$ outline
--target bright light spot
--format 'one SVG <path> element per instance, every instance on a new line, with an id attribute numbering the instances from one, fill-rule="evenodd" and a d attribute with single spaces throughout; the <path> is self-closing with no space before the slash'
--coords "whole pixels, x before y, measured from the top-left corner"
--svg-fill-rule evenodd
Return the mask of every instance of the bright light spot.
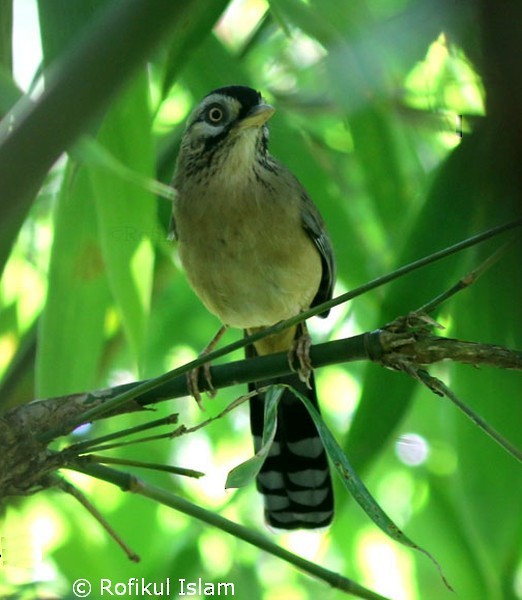
<path id="1" fill-rule="evenodd" d="M 186 119 L 192 104 L 192 100 L 189 94 L 184 89 L 179 86 L 174 86 L 168 97 L 162 102 L 157 114 L 154 125 L 155 129 L 160 132 L 170 132 L 173 127 Z"/>
<path id="2" fill-rule="evenodd" d="M 74 429 L 71 433 L 71 435 L 79 437 L 81 437 L 88 433 L 92 428 L 92 423 L 86 423 L 81 425 Z"/>
<path id="3" fill-rule="evenodd" d="M 245 407 L 235 410 L 234 410 L 227 415 L 227 419 L 230 421 L 233 431 L 243 434 L 245 432 L 249 431 L 250 427 L 250 422 L 248 406 L 243 406 Z M 237 454 L 237 444 L 234 444 L 234 449 Z M 251 440 L 250 445 L 251 447 Z"/>
<path id="4" fill-rule="evenodd" d="M 404 527 L 410 518 L 412 511 L 412 503 L 415 490 L 415 483 L 409 471 L 401 468 L 387 473 L 379 482 L 377 493 L 377 499 L 379 503 L 388 512 L 392 515 L 398 526 Z"/>
<path id="5" fill-rule="evenodd" d="M 270 88 L 276 90 L 282 94 L 295 92 L 297 88 L 297 79 L 293 73 L 284 65 L 279 62 L 274 58 L 265 61 L 262 66 L 261 76 L 264 81 L 270 82 Z"/>
<path id="6" fill-rule="evenodd" d="M 7 368 L 10 363 L 12 358 L 16 352 L 17 344 L 17 339 L 13 333 L 8 333 L 0 338 L 0 372 Z"/>
<path id="7" fill-rule="evenodd" d="M 129 370 L 125 369 L 116 369 L 111 372 L 108 378 L 108 386 L 113 387 L 125 384 L 134 382 L 136 379 L 136 374 Z"/>
<path id="8" fill-rule="evenodd" d="M 167 370 L 171 370 L 177 368 L 197 358 L 197 354 L 192 347 L 184 345 L 176 345 L 169 352 L 165 362 Z"/>
<path id="9" fill-rule="evenodd" d="M 445 330 L 450 330 L 454 323 L 453 315 L 448 311 L 442 311 L 437 314 L 437 323 Z"/>
<path id="10" fill-rule="evenodd" d="M 225 484 L 229 469 L 226 465 L 217 464 L 215 460 L 215 452 L 207 436 L 201 431 L 184 438 L 181 442 L 177 444 L 169 463 L 204 472 L 205 476 L 189 484 L 192 492 L 211 506 L 217 507 L 229 499 L 230 492 L 225 489 Z"/>
<path id="11" fill-rule="evenodd" d="M 35 547 L 40 555 L 47 555 L 52 548 L 63 538 L 63 526 L 58 516 L 49 511 L 43 511 L 42 514 L 29 520 L 28 527 Z"/>
<path id="12" fill-rule="evenodd" d="M 305 558 L 310 561 L 318 561 L 327 530 L 321 531 L 313 531 L 299 530 L 284 534 L 284 543 L 288 548 L 291 551 Z"/>
<path id="13" fill-rule="evenodd" d="M 71 470 L 67 472 L 67 480 L 72 484 L 79 489 L 81 489 L 84 494 L 88 495 L 92 495 L 92 493 L 96 480 L 92 477 L 80 472 Z"/>
<path id="14" fill-rule="evenodd" d="M 300 577 L 295 570 L 288 570 L 288 565 L 270 555 L 260 555 L 256 561 L 256 570 L 258 578 L 265 590 L 262 596 L 263 600 L 304 600 L 308 598 L 308 594 L 305 594 L 300 586 Z"/>
<path id="15" fill-rule="evenodd" d="M 0 288 L 0 293 L 5 304 L 16 303 L 17 319 L 17 324 L 24 328 L 30 324 L 41 309 L 45 295 L 45 282 L 40 272 L 24 257 L 19 255 L 23 253 L 29 255 L 34 248 L 18 246 L 14 255 L 11 256 L 6 265 Z"/>
<path id="16" fill-rule="evenodd" d="M 397 600 L 413 600 L 416 596 L 412 585 L 413 573 L 413 566 L 411 558 L 404 551 L 399 549 L 397 545 L 383 537 L 380 533 L 368 530 L 360 536 L 360 540 L 357 545 L 357 561 L 360 569 L 364 576 L 366 585 L 378 593 Z"/>
<path id="17" fill-rule="evenodd" d="M 200 554 L 205 570 L 213 577 L 224 575 L 230 571 L 234 562 L 234 554 L 232 546 L 233 542 L 233 538 L 224 537 L 220 531 L 207 530 L 199 538 L 198 543 L 200 550 Z"/>
<path id="18" fill-rule="evenodd" d="M 308 322 L 308 325 L 313 337 L 315 332 L 319 335 L 325 336 L 332 331 L 346 326 L 347 320 L 349 323 L 350 331 L 354 331 L 354 324 L 353 320 L 350 316 L 350 307 L 345 304 L 341 304 L 331 308 L 327 318 L 314 318 Z M 340 295 L 346 291 L 341 284 L 337 284 L 335 289 L 334 296 Z M 339 334 L 335 337 L 346 337 L 354 334 L 350 333 L 345 336 L 339 336 Z"/>
<path id="19" fill-rule="evenodd" d="M 37 563 L 33 573 L 33 580 L 41 582 L 47 582 L 55 584 L 60 575 L 56 568 L 53 564 L 48 561 L 42 561 Z"/>
<path id="20" fill-rule="evenodd" d="M 0 538 L 0 549 L 1 553 L 0 560 L 0 566 L 2 575 L 6 571 L 9 579 L 19 576 L 25 578 L 24 574 L 18 571 L 31 569 L 42 560 L 42 555 L 41 548 L 36 547 L 30 536 L 25 532 L 17 532 L 14 535 L 12 530 L 2 528 L 2 534 L 7 536 Z"/>
<path id="21" fill-rule="evenodd" d="M 450 124 L 449 128 L 455 137 L 460 140 L 455 133 L 454 120 L 455 114 L 470 114 L 481 115 L 485 114 L 484 97 L 484 91 L 481 79 L 462 50 L 449 43 L 445 35 L 441 34 L 431 45 L 424 60 L 416 65 L 405 80 L 406 98 L 409 104 L 423 110 L 429 110 L 441 114 L 448 114 Z"/>
<path id="22" fill-rule="evenodd" d="M 152 286 L 152 270 L 151 266 L 154 260 L 154 253 L 150 238 L 144 238 L 137 246 L 130 261 L 130 267 L 134 284 L 134 289 L 140 302 L 140 307 L 146 316 L 150 308 L 150 290 Z"/>
<path id="23" fill-rule="evenodd" d="M 106 312 L 104 327 L 105 333 L 107 337 L 110 337 L 116 333 L 119 329 L 121 325 L 121 317 L 119 313 L 114 306 L 109 306 Z"/>
<path id="24" fill-rule="evenodd" d="M 352 308 L 350 303 L 343 303 L 332 308 L 327 321 L 334 320 L 336 326 L 335 329 L 335 334 L 336 338 L 341 338 L 353 336 L 360 332 L 357 325 Z M 334 297 L 340 296 L 348 291 L 342 281 L 337 281 L 334 290 Z"/>
<path id="25" fill-rule="evenodd" d="M 327 52 L 321 44 L 315 40 L 310 38 L 304 34 L 295 32 L 291 44 L 288 49 L 295 65 L 299 68 L 303 69 L 311 67 L 322 59 L 327 55 Z"/>
<path id="26" fill-rule="evenodd" d="M 341 339 L 349 337 L 356 335 L 361 331 L 358 329 L 356 320 L 352 311 L 351 315 L 348 310 L 344 309 L 344 321 L 340 323 L 340 327 L 336 331 L 336 338 Z M 343 308 L 340 306 L 333 309 L 334 310 L 339 309 Z"/>
<path id="27" fill-rule="evenodd" d="M 404 464 L 410 466 L 418 466 L 422 464 L 427 460 L 429 453 L 429 445 L 425 438 L 415 433 L 409 433 L 400 436 L 396 442 L 395 447 L 395 452 L 400 461 Z"/>
<path id="28" fill-rule="evenodd" d="M 14 77 L 19 86 L 26 91 L 28 90 L 38 67 L 42 60 L 42 55 L 37 8 L 35 0 L 25 0 L 22 2 L 13 2 L 13 65 Z"/>
<path id="29" fill-rule="evenodd" d="M 233 0 L 228 6 L 216 28 L 219 37 L 224 43 L 233 48 L 237 48 L 244 44 L 252 34 L 268 8 L 266 0 Z"/>
<path id="30" fill-rule="evenodd" d="M 321 370 L 317 372 L 317 383 L 320 390 L 321 405 L 329 412 L 329 419 L 333 419 L 340 430 L 347 430 L 351 421 L 354 412 L 358 404 L 360 392 L 360 387 L 356 379 L 347 371 L 339 366 L 331 366 L 326 369 Z"/>
<path id="31" fill-rule="evenodd" d="M 324 129 L 324 138 L 326 143 L 334 150 L 345 153 L 351 153 L 354 149 L 354 142 L 346 123 L 341 121 L 336 120 L 329 126 Z"/>
<path id="32" fill-rule="evenodd" d="M 225 466 L 228 470 L 234 468 L 238 463 L 252 455 L 254 451 L 252 439 L 250 435 L 240 435 L 238 438 L 232 437 L 221 439 L 214 448 L 214 461 Z M 241 432 L 241 434 L 249 431 L 248 424 Z M 248 416 L 248 407 L 244 406 L 244 412 Z"/>

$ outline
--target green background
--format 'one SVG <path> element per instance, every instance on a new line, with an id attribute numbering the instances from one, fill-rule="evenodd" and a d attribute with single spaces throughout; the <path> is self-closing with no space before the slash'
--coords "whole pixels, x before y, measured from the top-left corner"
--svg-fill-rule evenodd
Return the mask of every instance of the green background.
<path id="1" fill-rule="evenodd" d="M 520 38 L 517 29 L 522 10 L 514 1 L 490 11 L 486 2 L 287 0 L 206 1 L 186 2 L 185 25 L 173 29 L 97 115 L 77 116 L 78 131 L 87 135 L 53 166 L 19 218 L 11 220 L 7 194 L 0 202 L 4 251 L 0 289 L 0 409 L 5 410 L 33 399 L 95 389 L 158 375 L 195 357 L 220 325 L 190 291 L 173 246 L 166 239 L 171 204 L 154 193 L 153 180 L 170 182 L 185 119 L 193 106 L 211 89 L 233 83 L 258 88 L 277 111 L 271 122 L 271 151 L 298 176 L 323 214 L 334 245 L 338 268 L 337 294 L 516 216 L 520 208 L 521 106 Z M 520 466 L 452 406 L 402 375 L 363 362 L 321 369 L 317 376 L 324 418 L 376 499 L 402 529 L 437 558 L 460 599 L 522 599 L 522 474 Z M 55 490 L 10 500 L 1 513 L 0 593 L 22 598 L 68 598 L 74 579 L 126 581 L 131 577 L 234 582 L 236 598 L 282 599 L 339 598 L 344 595 L 228 535 L 156 503 L 78 474 L 64 472 L 90 499 L 142 561 L 132 565 L 87 512 L 70 497 Z M 335 524 L 325 533 L 267 534 L 283 546 L 393 599 L 431 599 L 452 598 L 432 564 L 423 556 L 389 541 L 338 485 Z M 193 481 L 158 473 L 144 473 L 143 478 L 249 527 L 264 531 L 261 501 L 253 486 L 237 491 L 223 489 L 227 472 L 252 454 L 245 405 L 190 436 L 117 450 L 111 454 L 205 471 L 206 477 Z M 13 43 L 18 5 L 32 4 L 39 26 L 43 61 L 34 77 L 49 85 L 84 40 L 94 36 L 116 2 L 88 0 L 0 0 L 1 111 L 6 116 L 20 94 L 12 72 L 25 49 Z M 422 305 L 477 266 L 502 243 L 496 239 L 409 275 L 334 310 L 327 322 L 310 322 L 315 342 L 371 330 Z M 449 337 L 522 348 L 520 245 L 517 241 L 481 279 L 444 305 L 436 315 Z M 431 371 L 514 444 L 522 445 L 522 379 L 514 372 L 444 363 Z M 234 387 L 205 402 L 206 415 L 189 398 L 158 404 L 152 419 L 177 411 L 187 427 L 217 413 L 245 390 Z M 145 422 L 150 415 L 128 415 L 95 424 L 72 437 L 100 435 Z M 428 456 L 411 466 L 399 457 L 414 443 L 403 435 L 416 434 Z M 55 132 L 35 132 L 30 144 L 45 147 Z M 22 160 L 11 166 L 31 181 L 33 165 Z M 88 105 L 98 75 L 86 83 L 82 103 Z M 129 33 L 129 43 L 137 49 L 142 41 Z M 226 342 L 242 335 L 232 331 Z M 153 12 L 162 1 L 149 3 Z"/>

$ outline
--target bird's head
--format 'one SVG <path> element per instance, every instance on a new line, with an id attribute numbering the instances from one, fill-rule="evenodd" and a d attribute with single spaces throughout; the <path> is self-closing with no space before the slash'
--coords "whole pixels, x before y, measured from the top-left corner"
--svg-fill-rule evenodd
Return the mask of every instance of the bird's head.
<path id="1" fill-rule="evenodd" d="M 229 86 L 214 90 L 204 97 L 189 117 L 183 138 L 178 161 L 177 176 L 200 178 L 205 175 L 215 175 L 220 172 L 225 176 L 235 173 L 241 173 L 252 167 L 256 161 L 263 160 L 267 153 L 268 129 L 266 123 L 276 110 L 264 101 L 261 94 L 253 89 L 245 86 Z"/>

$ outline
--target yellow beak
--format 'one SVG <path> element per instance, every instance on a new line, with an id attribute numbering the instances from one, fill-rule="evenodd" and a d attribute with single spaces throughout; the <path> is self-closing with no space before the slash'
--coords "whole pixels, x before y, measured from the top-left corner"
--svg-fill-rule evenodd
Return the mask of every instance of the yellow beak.
<path id="1" fill-rule="evenodd" d="M 255 127 L 260 127 L 268 121 L 275 111 L 274 107 L 268 104 L 259 104 L 253 108 L 250 112 L 243 120 L 239 122 L 237 126 L 239 129 L 243 129 Z"/>

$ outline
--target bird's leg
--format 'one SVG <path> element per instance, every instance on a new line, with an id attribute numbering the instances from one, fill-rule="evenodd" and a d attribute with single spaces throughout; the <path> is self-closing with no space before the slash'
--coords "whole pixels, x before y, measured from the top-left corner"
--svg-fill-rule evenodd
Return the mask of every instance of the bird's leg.
<path id="1" fill-rule="evenodd" d="M 308 332 L 305 321 L 297 325 L 297 332 L 292 346 L 288 353 L 288 358 L 291 369 L 297 372 L 300 380 L 306 384 L 308 388 L 311 388 L 309 380 L 312 370 L 312 365 L 310 357 L 311 337 Z M 294 363 L 296 358 L 298 359 L 299 365 L 297 369 L 294 368 Z"/>
<path id="2" fill-rule="evenodd" d="M 210 363 L 208 362 L 192 370 L 187 373 L 187 386 L 190 394 L 193 396 L 201 410 L 205 411 L 202 401 L 202 399 L 199 387 L 199 378 L 201 369 L 203 369 L 204 378 L 208 386 L 207 394 L 211 397 L 215 396 L 216 392 L 213 386 L 210 371 Z M 199 355 L 199 357 L 203 357 L 209 354 L 214 349 L 228 327 L 223 325 Z"/>

